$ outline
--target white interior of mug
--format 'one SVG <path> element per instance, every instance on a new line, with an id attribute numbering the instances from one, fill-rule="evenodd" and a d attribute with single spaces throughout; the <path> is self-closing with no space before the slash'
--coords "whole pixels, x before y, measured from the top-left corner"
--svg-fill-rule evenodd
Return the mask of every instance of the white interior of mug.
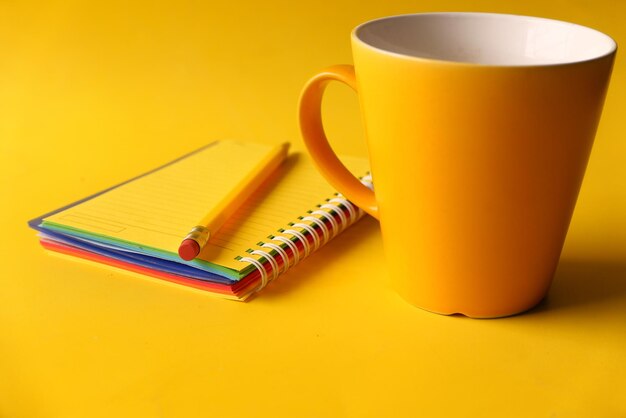
<path id="1" fill-rule="evenodd" d="M 612 53 L 616 48 L 616 43 L 608 36 L 596 30 L 575 24 L 543 18 L 513 15 L 480 13 L 429 13 L 387 17 L 362 24 L 354 30 L 353 35 L 360 41 L 371 47 L 384 52 L 412 57 L 473 64 L 505 66 L 544 65 L 563 64 L 591 60 Z"/>

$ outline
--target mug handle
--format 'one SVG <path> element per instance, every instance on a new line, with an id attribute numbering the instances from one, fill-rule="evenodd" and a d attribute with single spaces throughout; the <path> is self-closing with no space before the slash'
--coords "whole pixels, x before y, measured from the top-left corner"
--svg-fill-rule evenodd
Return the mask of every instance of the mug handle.
<path id="1" fill-rule="evenodd" d="M 379 219 L 379 211 L 374 192 L 361 183 L 341 162 L 333 151 L 324 132 L 321 114 L 321 103 L 324 91 L 329 82 L 333 80 L 345 83 L 358 93 L 353 65 L 336 65 L 323 70 L 308 81 L 304 88 L 300 98 L 299 107 L 299 119 L 301 133 L 308 150 L 321 173 L 330 184 L 360 208 L 377 219 Z"/>

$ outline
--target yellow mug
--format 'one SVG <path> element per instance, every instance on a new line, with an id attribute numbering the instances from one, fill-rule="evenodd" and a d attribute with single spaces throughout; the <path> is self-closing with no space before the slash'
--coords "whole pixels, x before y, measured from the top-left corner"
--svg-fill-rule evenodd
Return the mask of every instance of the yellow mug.
<path id="1" fill-rule="evenodd" d="M 384 248 L 392 286 L 409 302 L 428 311 L 444 314 L 460 313 L 472 317 L 503 317 L 525 311 L 537 304 L 546 294 L 555 271 L 578 194 L 598 124 L 616 51 L 616 43 L 607 35 L 579 25 L 542 18 L 484 13 L 430 13 L 387 17 L 361 24 L 352 33 L 353 65 L 332 66 L 312 78 L 304 88 L 300 101 L 300 127 L 306 144 L 321 173 L 341 193 L 380 221 Z M 367 140 L 375 193 L 359 183 L 342 164 L 331 149 L 322 126 L 320 106 L 324 88 L 331 79 L 344 82 L 358 92 Z"/>

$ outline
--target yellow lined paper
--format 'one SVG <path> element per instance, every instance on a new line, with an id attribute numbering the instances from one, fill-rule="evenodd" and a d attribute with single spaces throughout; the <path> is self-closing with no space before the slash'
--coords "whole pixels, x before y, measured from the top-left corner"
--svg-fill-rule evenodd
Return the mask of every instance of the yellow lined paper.
<path id="1" fill-rule="evenodd" d="M 175 254 L 182 239 L 204 214 L 214 205 L 274 147 L 269 146 L 231 141 L 220 141 L 200 151 L 165 167 L 44 219 L 47 222 L 132 243 L 137 246 L 153 248 Z M 236 260 L 236 256 L 244 256 L 247 250 L 277 231 L 303 216 L 335 192 L 317 172 L 308 157 L 292 153 L 283 164 L 211 239 L 199 255 L 199 259 L 241 272 L 247 265 Z M 364 174 L 368 166 L 362 159 L 346 158 L 345 163 L 357 173 Z"/>

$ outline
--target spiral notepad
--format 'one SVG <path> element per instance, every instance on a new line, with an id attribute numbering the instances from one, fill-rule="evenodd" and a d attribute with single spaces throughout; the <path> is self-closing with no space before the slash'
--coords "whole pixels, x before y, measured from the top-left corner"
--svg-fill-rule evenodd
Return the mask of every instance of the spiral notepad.
<path id="1" fill-rule="evenodd" d="M 29 225 L 38 230 L 41 244 L 56 254 L 92 262 L 205 290 L 223 297 L 242 300 L 260 290 L 283 273 L 296 265 L 363 216 L 363 212 L 332 189 L 318 173 L 307 156 L 300 154 L 291 154 L 280 168 L 261 186 L 217 233 L 196 259 L 188 262 L 178 258 L 177 248 L 190 227 L 230 188 L 238 176 L 258 160 L 258 156 L 267 150 L 269 146 L 231 141 L 218 141 L 143 175 L 31 221 Z M 367 161 L 357 158 L 343 158 L 346 165 L 356 174 L 367 174 Z M 368 185 L 372 184 L 367 176 L 361 180 Z"/>

